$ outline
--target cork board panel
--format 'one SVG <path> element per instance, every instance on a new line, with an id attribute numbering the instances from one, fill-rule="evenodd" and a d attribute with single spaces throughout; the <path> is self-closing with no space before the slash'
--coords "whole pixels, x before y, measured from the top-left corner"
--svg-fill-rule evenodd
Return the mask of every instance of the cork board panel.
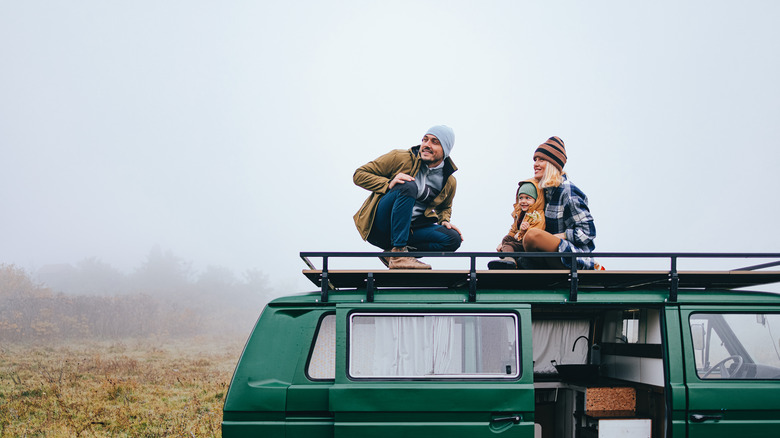
<path id="1" fill-rule="evenodd" d="M 636 407 L 636 392 L 634 388 L 630 387 L 594 387 L 586 389 L 586 411 L 635 411 Z"/>

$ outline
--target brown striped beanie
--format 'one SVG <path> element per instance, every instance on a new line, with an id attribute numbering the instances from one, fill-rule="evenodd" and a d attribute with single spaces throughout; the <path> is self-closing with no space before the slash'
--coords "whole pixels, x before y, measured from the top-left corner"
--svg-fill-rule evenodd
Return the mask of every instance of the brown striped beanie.
<path id="1" fill-rule="evenodd" d="M 533 156 L 534 159 L 539 158 L 543 159 L 551 163 L 560 171 L 562 171 L 567 159 L 564 143 L 558 136 L 551 137 L 537 148 Z"/>

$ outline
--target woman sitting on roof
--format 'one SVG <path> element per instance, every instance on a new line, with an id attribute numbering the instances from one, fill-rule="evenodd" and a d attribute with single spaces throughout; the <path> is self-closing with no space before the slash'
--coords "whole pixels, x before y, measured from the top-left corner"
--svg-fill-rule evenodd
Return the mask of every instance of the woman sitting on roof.
<path id="1" fill-rule="evenodd" d="M 587 204 L 587 197 L 580 189 L 570 182 L 563 168 L 567 159 L 564 143 L 560 138 L 553 136 L 536 149 L 533 156 L 534 179 L 543 193 L 545 204 L 544 212 L 546 224 L 544 229 L 530 227 L 522 238 L 522 249 L 526 252 L 552 252 L 565 253 L 578 252 L 585 253 L 592 252 L 595 248 L 594 240 L 596 235 L 595 225 Z M 527 269 L 570 269 L 570 257 L 540 258 L 520 258 L 519 267 Z M 578 257 L 577 261 L 577 269 L 601 269 L 591 257 Z"/>

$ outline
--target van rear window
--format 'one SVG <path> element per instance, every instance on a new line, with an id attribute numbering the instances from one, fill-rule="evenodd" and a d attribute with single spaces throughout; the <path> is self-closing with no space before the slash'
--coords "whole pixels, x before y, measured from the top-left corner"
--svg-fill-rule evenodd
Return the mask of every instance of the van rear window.
<path id="1" fill-rule="evenodd" d="M 349 375 L 353 378 L 402 378 L 406 379 L 455 378 L 515 378 L 519 376 L 519 334 L 516 314 L 422 314 L 418 313 L 400 314 L 355 313 L 350 316 L 349 349 Z"/>
<path id="2" fill-rule="evenodd" d="M 316 337 L 307 369 L 308 376 L 312 379 L 319 380 L 331 380 L 335 378 L 335 361 L 336 343 L 335 314 L 327 314 L 320 322 Z"/>

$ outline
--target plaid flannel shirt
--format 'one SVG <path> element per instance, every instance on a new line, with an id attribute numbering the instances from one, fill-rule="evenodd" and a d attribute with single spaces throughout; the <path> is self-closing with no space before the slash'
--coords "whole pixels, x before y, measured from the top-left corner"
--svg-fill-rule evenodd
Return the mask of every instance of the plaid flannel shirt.
<path id="1" fill-rule="evenodd" d="M 587 204 L 587 196 L 563 175 L 563 183 L 558 187 L 549 187 L 544 189 L 546 204 L 545 208 L 546 230 L 552 234 L 564 233 L 566 237 L 559 246 L 558 252 L 593 252 L 595 248 L 594 240 L 596 235 L 595 225 Z M 595 260 L 591 257 L 578 258 L 578 269 L 594 269 Z M 570 267 L 569 258 L 562 258 L 563 265 Z"/>

